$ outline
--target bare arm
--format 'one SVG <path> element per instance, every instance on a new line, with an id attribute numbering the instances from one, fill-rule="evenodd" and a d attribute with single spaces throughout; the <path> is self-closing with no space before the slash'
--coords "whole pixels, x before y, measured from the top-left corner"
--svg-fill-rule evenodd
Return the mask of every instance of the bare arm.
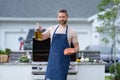
<path id="1" fill-rule="evenodd" d="M 74 46 L 75 53 L 79 52 L 79 45 L 78 38 L 76 33 L 75 32 L 72 38 L 72 42 Z"/>
<path id="2" fill-rule="evenodd" d="M 43 33 L 42 34 L 42 40 L 44 40 L 50 38 L 50 30 L 48 29 Z"/>

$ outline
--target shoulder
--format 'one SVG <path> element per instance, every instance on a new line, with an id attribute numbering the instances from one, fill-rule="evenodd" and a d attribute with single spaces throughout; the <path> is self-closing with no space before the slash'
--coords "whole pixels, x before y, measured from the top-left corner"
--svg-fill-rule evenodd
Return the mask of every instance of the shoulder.
<path id="1" fill-rule="evenodd" d="M 48 30 L 52 31 L 56 29 L 58 25 L 53 25 L 49 27 Z"/>
<path id="2" fill-rule="evenodd" d="M 77 35 L 77 32 L 75 31 L 76 30 L 70 27 L 68 27 L 68 31 L 71 35 L 75 36 L 73 35 Z"/>
<path id="3" fill-rule="evenodd" d="M 58 25 L 54 25 L 50 26 L 47 30 L 48 33 L 49 31 L 50 36 L 52 36 L 54 32 Z"/>

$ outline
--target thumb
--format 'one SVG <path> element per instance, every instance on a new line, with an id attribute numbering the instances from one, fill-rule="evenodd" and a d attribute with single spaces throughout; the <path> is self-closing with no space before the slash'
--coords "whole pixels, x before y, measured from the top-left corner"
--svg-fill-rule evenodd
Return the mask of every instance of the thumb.
<path id="1" fill-rule="evenodd" d="M 36 29 L 42 30 L 41 29 L 41 27 L 39 23 L 36 23 Z"/>

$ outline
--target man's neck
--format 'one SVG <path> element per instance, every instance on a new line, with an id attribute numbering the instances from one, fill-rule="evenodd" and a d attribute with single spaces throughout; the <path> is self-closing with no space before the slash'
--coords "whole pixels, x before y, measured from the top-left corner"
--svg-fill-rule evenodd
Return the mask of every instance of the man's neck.
<path id="1" fill-rule="evenodd" d="M 65 28 L 67 25 L 68 24 L 62 25 L 60 23 L 60 27 L 61 27 Z"/>

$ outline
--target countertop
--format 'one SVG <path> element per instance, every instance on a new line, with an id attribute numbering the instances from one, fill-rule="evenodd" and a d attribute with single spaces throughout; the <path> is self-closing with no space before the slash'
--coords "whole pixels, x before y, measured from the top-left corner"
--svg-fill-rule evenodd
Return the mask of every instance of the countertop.
<path id="1" fill-rule="evenodd" d="M 8 63 L 0 63 L 0 65 L 35 65 L 39 64 L 46 65 L 48 63 L 46 62 L 30 62 L 26 63 L 14 62 L 10 62 Z M 71 62 L 70 66 L 71 65 L 104 65 L 104 63 L 100 63 L 88 62 Z"/>

